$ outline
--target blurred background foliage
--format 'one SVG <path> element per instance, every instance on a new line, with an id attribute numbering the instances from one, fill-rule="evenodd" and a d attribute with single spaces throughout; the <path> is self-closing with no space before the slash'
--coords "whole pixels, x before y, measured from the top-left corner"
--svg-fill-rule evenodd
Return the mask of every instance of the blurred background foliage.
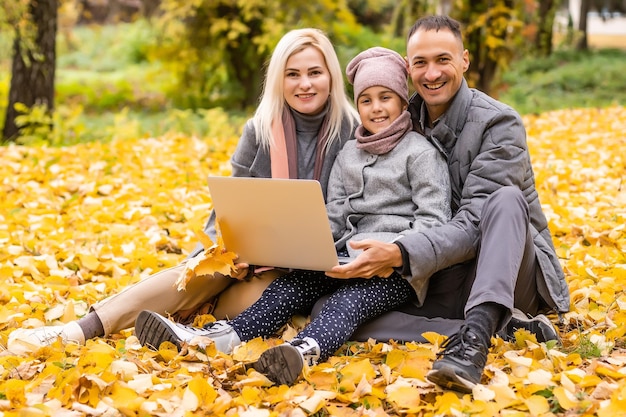
<path id="1" fill-rule="evenodd" d="M 471 55 L 471 67 L 466 77 L 471 85 L 493 95 L 524 113 L 572 107 L 601 106 L 626 103 L 625 50 L 587 47 L 586 32 L 575 29 L 567 9 L 567 1 L 499 0 L 313 0 L 305 2 L 293 0 L 53 0 L 57 7 L 54 102 L 22 103 L 16 107 L 19 134 L 9 139 L 22 143 L 44 143 L 57 145 L 119 137 L 136 137 L 156 135 L 171 131 L 204 136 L 226 129 L 237 130 L 253 110 L 260 93 L 265 65 L 276 42 L 289 29 L 311 26 L 324 30 L 333 41 L 343 66 L 361 50 L 378 45 L 393 49 L 404 55 L 405 35 L 418 16 L 430 13 L 448 13 L 463 23 L 465 41 Z M 34 59 L 45 59 L 38 49 L 32 7 L 35 1 L 45 3 L 49 0 L 4 0 L 0 10 L 0 126 L 4 125 L 10 96 L 12 63 L 16 43 Z M 612 2 L 612 9 L 618 14 L 626 2 Z M 600 7 L 591 2 L 586 8 Z"/>

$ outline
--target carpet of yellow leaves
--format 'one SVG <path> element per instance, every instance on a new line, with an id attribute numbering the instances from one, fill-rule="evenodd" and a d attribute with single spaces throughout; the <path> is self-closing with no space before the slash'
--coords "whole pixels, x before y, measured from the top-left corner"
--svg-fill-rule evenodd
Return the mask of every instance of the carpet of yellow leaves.
<path id="1" fill-rule="evenodd" d="M 235 416 L 302 416 L 306 415 L 361 416 L 413 415 L 418 416 L 527 416 L 574 415 L 607 417 L 626 414 L 626 351 L 624 347 L 626 328 L 626 165 L 626 107 L 566 110 L 524 117 L 539 191 L 571 290 L 572 308 L 559 325 L 564 345 L 537 344 L 533 336 L 520 331 L 514 344 L 495 339 L 483 381 L 470 396 L 441 390 L 424 380 L 443 338 L 431 333 L 428 344 L 348 343 L 328 361 L 308 369 L 304 378 L 292 387 L 274 385 L 246 365 L 277 339 L 253 340 L 231 355 L 219 354 L 211 345 L 205 352 L 189 347 L 179 354 L 165 343 L 157 353 L 141 347 L 130 329 L 106 339 L 89 340 L 85 346 L 55 344 L 30 353 L 16 353 L 0 348 L 0 413 L 4 416 L 144 416 L 222 415 Z M 229 175 L 228 159 L 236 143 L 237 137 L 202 139 L 169 135 L 164 137 L 86 144 L 62 148 L 7 146 L 0 153 L 0 336 L 0 345 L 5 346 L 11 329 L 66 322 L 85 314 L 89 305 L 157 270 L 177 264 L 195 244 L 196 234 L 211 208 L 205 180 L 208 174 Z"/>

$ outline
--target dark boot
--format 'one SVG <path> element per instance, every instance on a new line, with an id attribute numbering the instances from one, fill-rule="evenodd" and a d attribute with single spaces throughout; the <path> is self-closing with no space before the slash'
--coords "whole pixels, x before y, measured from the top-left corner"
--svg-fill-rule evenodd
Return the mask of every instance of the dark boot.
<path id="1" fill-rule="evenodd" d="M 463 325 L 458 333 L 447 339 L 442 345 L 442 351 L 438 354 L 438 358 L 434 363 L 432 369 L 427 375 L 428 380 L 442 387 L 465 393 L 471 393 L 474 386 L 479 383 L 487 360 L 488 347 L 468 325 Z"/>
<path id="2" fill-rule="evenodd" d="M 519 329 L 524 329 L 535 335 L 538 343 L 554 340 L 561 344 L 561 339 L 555 327 L 549 319 L 544 314 L 539 314 L 533 317 L 527 315 L 518 309 L 514 309 L 512 315 L 511 319 L 507 325 L 498 335 L 507 341 L 512 341 L 516 339 L 514 333 Z"/>

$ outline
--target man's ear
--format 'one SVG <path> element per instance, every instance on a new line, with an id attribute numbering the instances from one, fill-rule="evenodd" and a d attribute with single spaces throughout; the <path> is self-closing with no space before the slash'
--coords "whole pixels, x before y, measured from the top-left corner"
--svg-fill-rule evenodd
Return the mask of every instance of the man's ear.
<path id="1" fill-rule="evenodd" d="M 466 48 L 463 52 L 463 57 L 462 55 L 463 63 L 463 72 L 465 72 L 469 69 L 470 65 L 469 52 Z"/>

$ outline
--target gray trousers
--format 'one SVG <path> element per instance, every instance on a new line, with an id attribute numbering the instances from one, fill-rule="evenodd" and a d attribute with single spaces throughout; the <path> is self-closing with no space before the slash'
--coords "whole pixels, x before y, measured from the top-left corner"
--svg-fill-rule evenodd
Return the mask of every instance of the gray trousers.
<path id="1" fill-rule="evenodd" d="M 517 187 L 504 187 L 490 195 L 484 204 L 479 228 L 481 235 L 476 258 L 463 264 L 458 264 L 437 272 L 431 278 L 425 302 L 420 308 L 409 302 L 395 310 L 386 313 L 358 327 L 350 340 L 363 341 L 372 338 L 383 341 L 388 340 L 425 342 L 422 333 L 435 332 L 449 336 L 456 333 L 462 324 L 466 313 L 473 307 L 486 302 L 493 302 L 508 308 L 509 312 L 514 308 L 533 315 L 545 306 L 537 290 L 537 279 L 543 279 L 536 257 L 531 231 L 528 206 L 522 193 Z M 315 306 L 312 312 L 313 318 L 317 315 L 323 303 L 323 298 Z M 510 314 L 499 323 L 499 328 L 504 327 L 510 318 Z"/>

